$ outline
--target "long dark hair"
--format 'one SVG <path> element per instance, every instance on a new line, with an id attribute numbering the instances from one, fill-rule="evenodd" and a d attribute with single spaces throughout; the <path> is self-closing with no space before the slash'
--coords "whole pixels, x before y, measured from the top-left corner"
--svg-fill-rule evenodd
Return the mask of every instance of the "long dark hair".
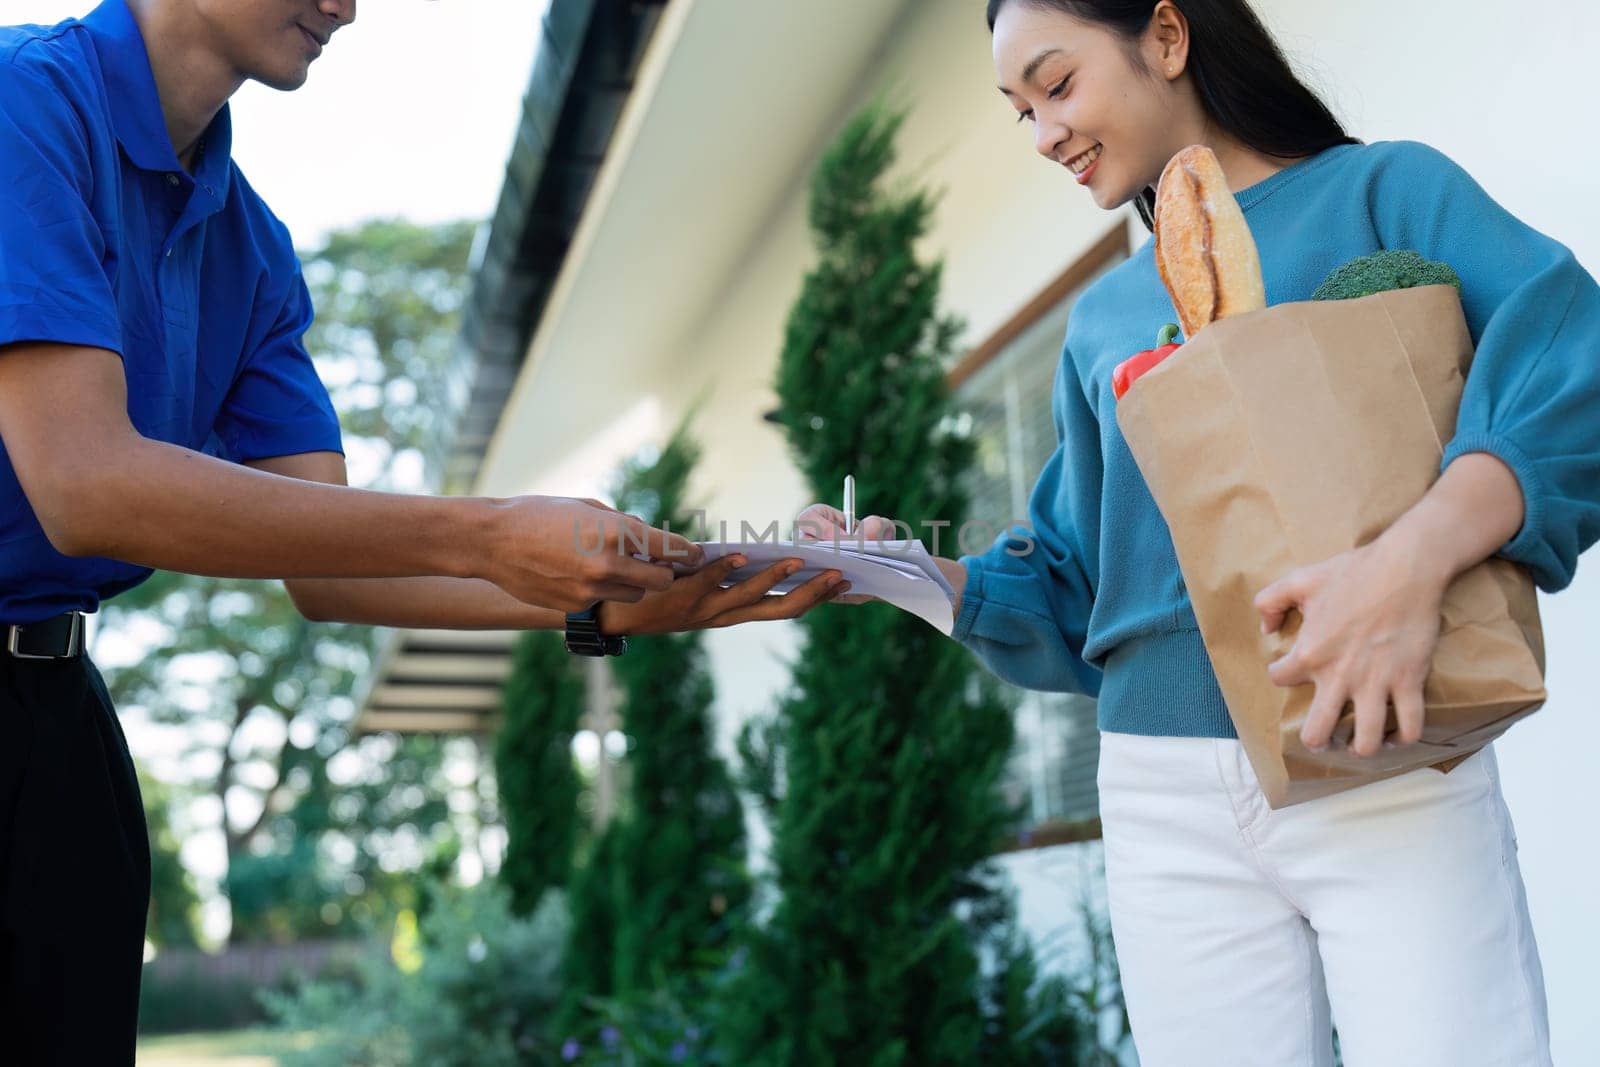
<path id="1" fill-rule="evenodd" d="M 1337 145 L 1363 143 L 1348 134 L 1323 101 L 1295 75 L 1280 48 L 1246 0 L 1174 0 L 1189 25 L 1190 39 L 1187 67 L 1195 83 L 1203 107 L 1212 121 L 1232 138 L 1262 154 L 1285 159 L 1298 159 Z M 1056 11 L 1106 28 L 1119 36 L 1142 66 L 1132 46 L 1147 28 L 1158 0 L 987 0 L 987 21 L 991 33 L 1000 10 L 1011 2 Z M 1146 227 L 1153 230 L 1154 192 L 1146 188 L 1137 196 L 1136 209 Z"/>

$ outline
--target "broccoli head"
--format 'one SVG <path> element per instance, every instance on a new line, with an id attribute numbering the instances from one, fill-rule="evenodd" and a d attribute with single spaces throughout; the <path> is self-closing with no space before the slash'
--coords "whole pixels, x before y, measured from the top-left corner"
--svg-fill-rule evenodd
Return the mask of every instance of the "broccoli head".
<path id="1" fill-rule="evenodd" d="M 1311 296 L 1311 300 L 1333 300 L 1354 299 L 1385 291 L 1439 284 L 1449 284 L 1461 291 L 1461 282 L 1454 270 L 1446 264 L 1427 260 L 1414 250 L 1384 250 L 1346 263 L 1332 271 Z"/>

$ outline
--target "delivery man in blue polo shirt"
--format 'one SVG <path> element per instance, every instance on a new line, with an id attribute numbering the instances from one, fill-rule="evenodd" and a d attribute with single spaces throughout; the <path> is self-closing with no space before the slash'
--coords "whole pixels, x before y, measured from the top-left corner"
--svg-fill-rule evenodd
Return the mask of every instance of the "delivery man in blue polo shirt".
<path id="1" fill-rule="evenodd" d="M 617 654 L 623 634 L 700 628 L 797 615 L 847 588 L 829 571 L 780 598 L 763 595 L 799 565 L 787 561 L 725 591 L 720 583 L 742 560 L 727 559 L 675 580 L 674 564 L 700 562 L 693 544 L 589 501 L 530 497 L 502 500 L 391 495 L 348 488 L 337 419 L 301 341 L 313 313 L 288 234 L 232 163 L 228 98 L 249 78 L 286 91 L 299 86 L 336 31 L 355 19 L 356 0 L 108 0 L 86 17 L 54 27 L 0 27 L 0 866 L 0 1062 L 97 1066 L 133 1062 L 150 859 L 135 771 L 101 678 L 83 654 L 83 614 L 160 568 L 213 576 L 281 578 L 307 617 L 420 627 L 565 628 L 574 652 Z"/>

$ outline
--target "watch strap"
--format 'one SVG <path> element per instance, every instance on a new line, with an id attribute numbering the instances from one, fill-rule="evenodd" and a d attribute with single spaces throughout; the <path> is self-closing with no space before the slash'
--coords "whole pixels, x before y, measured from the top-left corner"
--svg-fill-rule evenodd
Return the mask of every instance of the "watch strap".
<path id="1" fill-rule="evenodd" d="M 622 655 L 626 650 L 627 644 L 626 637 L 619 635 L 606 635 L 601 633 L 598 618 L 598 603 L 585 611 L 566 614 L 565 645 L 570 654 L 595 657 Z"/>

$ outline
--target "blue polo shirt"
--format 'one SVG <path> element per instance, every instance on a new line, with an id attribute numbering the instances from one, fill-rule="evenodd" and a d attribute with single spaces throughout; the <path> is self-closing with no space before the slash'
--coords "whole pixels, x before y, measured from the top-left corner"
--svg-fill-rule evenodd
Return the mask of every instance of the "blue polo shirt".
<path id="1" fill-rule="evenodd" d="M 289 233 L 246 182 L 230 158 L 231 124 L 226 106 L 207 130 L 194 175 L 183 172 L 167 133 L 143 38 L 124 0 L 109 0 L 85 18 L 50 27 L 0 27 L 0 344 L 50 342 L 107 349 L 123 359 L 131 421 L 142 435 L 238 462 L 315 451 L 342 451 L 338 420 L 301 340 L 313 313 Z M 93 612 L 101 600 L 144 581 L 150 570 L 110 559 L 64 557 L 49 545 L 0 444 L 0 623 L 27 623 L 73 609 Z"/>

